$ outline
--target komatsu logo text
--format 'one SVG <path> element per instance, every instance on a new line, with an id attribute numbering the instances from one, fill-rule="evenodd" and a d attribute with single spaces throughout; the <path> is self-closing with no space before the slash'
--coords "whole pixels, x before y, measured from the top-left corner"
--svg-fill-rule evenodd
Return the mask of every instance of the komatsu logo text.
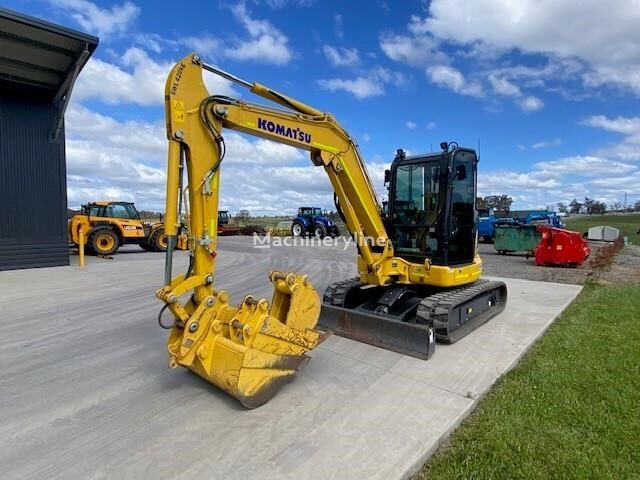
<path id="1" fill-rule="evenodd" d="M 272 121 L 268 121 L 260 118 L 258 118 L 258 128 L 272 133 L 298 141 L 307 143 L 311 143 L 311 135 L 303 131 L 299 128 L 291 128 Z"/>

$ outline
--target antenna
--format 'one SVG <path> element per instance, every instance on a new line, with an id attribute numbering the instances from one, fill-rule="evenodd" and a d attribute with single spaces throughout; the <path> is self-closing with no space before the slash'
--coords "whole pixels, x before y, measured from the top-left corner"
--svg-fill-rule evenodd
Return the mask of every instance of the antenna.
<path id="1" fill-rule="evenodd" d="M 478 150 L 478 162 L 480 159 L 480 139 L 478 136 L 477 140 Z"/>

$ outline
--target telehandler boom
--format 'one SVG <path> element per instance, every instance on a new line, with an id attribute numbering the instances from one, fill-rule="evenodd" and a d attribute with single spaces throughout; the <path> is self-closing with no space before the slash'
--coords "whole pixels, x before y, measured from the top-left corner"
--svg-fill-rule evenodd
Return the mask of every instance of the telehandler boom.
<path id="1" fill-rule="evenodd" d="M 389 186 L 389 204 L 383 212 L 355 142 L 334 117 L 258 83 L 250 83 L 204 62 L 193 53 L 175 65 L 168 76 L 165 91 L 166 126 L 169 144 L 165 228 L 167 243 L 164 286 L 156 294 L 165 304 L 158 317 L 160 325 L 171 329 L 168 344 L 171 367 L 184 366 L 228 392 L 249 409 L 263 404 L 275 394 L 282 383 L 308 360 L 307 354 L 330 332 L 427 360 L 433 354 L 436 340 L 455 342 L 504 309 L 507 293 L 504 283 L 480 280 L 482 263 L 478 255 L 475 215 L 477 159 L 475 151 L 444 143 L 441 152 L 409 157 L 400 149 L 384 179 Z M 285 272 L 272 272 L 269 277 L 275 287 L 272 302 L 247 295 L 237 308 L 230 305 L 227 293 L 214 288 L 219 186 L 225 151 L 223 129 L 231 129 L 310 151 L 311 163 L 324 169 L 334 190 L 336 206 L 357 244 L 358 278 L 329 285 L 324 295 L 321 313 L 320 299 L 306 276 Z M 172 278 L 172 257 L 179 225 L 185 166 L 187 171 L 190 212 L 190 263 L 186 273 Z M 203 83 L 202 70 L 217 74 L 284 108 L 272 107 L 209 94 Z M 174 318 L 170 324 L 163 323 L 162 314 L 168 308 Z M 322 329 L 315 329 L 319 318 Z"/>

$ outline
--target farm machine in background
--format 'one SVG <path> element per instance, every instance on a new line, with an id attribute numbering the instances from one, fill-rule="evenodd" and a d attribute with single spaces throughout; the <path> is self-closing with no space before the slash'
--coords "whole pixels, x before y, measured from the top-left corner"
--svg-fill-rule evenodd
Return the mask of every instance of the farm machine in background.
<path id="1" fill-rule="evenodd" d="M 84 243 L 89 253 L 97 255 L 110 255 L 116 253 L 121 246 L 127 244 L 136 244 L 148 251 L 166 251 L 167 245 L 167 238 L 164 231 L 164 223 L 160 221 L 156 222 L 145 222 L 141 220 L 139 213 L 132 202 L 116 201 L 95 201 L 82 206 L 80 213 L 73 216 L 69 222 L 69 239 L 71 244 L 76 247 L 80 244 L 80 229 L 83 230 Z M 177 236 L 176 249 L 187 250 L 187 235 L 182 233 Z"/>
<path id="2" fill-rule="evenodd" d="M 231 216 L 227 210 L 220 210 L 218 213 L 218 217 L 217 234 L 221 236 L 232 236 L 241 234 L 241 227 L 237 225 L 230 224 L 230 220 Z"/>
<path id="3" fill-rule="evenodd" d="M 327 216 L 319 207 L 300 207 L 296 217 L 292 220 L 291 232 L 292 236 L 297 237 L 309 235 L 314 235 L 319 238 L 323 238 L 327 236 L 336 237 L 339 235 L 338 227 Z"/>

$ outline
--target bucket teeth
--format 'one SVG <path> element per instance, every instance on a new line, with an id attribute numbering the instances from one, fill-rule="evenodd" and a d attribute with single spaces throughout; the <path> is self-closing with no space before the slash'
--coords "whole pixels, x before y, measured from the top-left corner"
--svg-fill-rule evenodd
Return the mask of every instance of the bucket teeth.
<path id="1" fill-rule="evenodd" d="M 206 306 L 203 300 L 195 309 L 189 319 L 173 327 L 168 342 L 171 363 L 186 367 L 236 398 L 247 408 L 255 408 L 269 401 L 294 373 L 302 368 L 310 360 L 306 353 L 316 347 L 325 337 L 315 329 L 320 311 L 320 298 L 306 277 L 292 273 L 272 272 L 269 277 L 275 287 L 271 305 L 267 300 L 246 296 L 238 307 L 228 305 L 228 295 L 224 292 L 219 292 L 211 306 Z"/>

